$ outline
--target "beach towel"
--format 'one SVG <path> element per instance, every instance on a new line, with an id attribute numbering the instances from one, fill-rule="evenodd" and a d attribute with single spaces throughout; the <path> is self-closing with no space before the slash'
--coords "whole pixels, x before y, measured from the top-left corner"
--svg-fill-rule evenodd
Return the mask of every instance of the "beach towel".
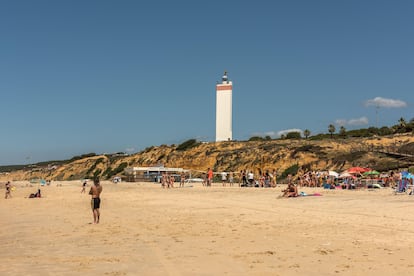
<path id="1" fill-rule="evenodd" d="M 316 193 L 308 194 L 304 192 L 300 192 L 299 195 L 300 196 L 322 196 L 322 194 L 318 193 Z"/>

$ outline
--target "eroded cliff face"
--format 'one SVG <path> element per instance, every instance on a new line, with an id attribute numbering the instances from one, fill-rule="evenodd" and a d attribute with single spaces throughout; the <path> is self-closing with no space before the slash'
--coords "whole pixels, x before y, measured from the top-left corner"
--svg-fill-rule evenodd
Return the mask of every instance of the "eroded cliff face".
<path id="1" fill-rule="evenodd" d="M 264 141 L 204 143 L 183 151 L 179 151 L 176 146 L 160 146 L 152 147 L 134 155 L 119 157 L 112 157 L 103 155 L 86 158 L 52 168 L 31 168 L 0 175 L 0 180 L 28 180 L 38 178 L 54 180 L 69 180 L 80 179 L 97 175 L 104 179 L 117 175 L 122 175 L 124 167 L 162 165 L 166 167 L 179 167 L 192 170 L 194 174 L 205 172 L 209 167 L 216 171 L 230 171 L 239 172 L 240 170 L 269 171 L 277 170 L 279 174 L 294 164 L 298 164 L 301 171 L 314 170 L 331 170 L 342 171 L 352 166 L 366 166 L 382 171 L 400 168 L 406 168 L 414 165 L 414 160 L 410 155 L 414 155 L 414 137 L 410 135 L 401 135 L 391 137 L 339 139 L 315 141 L 303 140 L 278 140 Z"/>

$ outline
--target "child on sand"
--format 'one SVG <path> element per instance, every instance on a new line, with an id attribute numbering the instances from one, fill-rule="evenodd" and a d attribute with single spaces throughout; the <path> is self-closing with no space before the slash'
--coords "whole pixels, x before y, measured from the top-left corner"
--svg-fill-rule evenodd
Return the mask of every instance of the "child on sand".
<path id="1" fill-rule="evenodd" d="M 84 181 L 82 187 L 81 193 L 85 193 L 86 191 L 86 187 L 87 183 L 88 182 Z"/>
<path id="2" fill-rule="evenodd" d="M 6 190 L 5 195 L 5 199 L 10 198 L 11 198 L 11 184 L 9 180 L 5 185 Z"/>

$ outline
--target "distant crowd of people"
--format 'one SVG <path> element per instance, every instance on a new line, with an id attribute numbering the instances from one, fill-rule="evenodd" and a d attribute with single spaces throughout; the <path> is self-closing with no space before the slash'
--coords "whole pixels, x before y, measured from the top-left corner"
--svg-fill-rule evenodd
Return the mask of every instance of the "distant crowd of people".
<path id="1" fill-rule="evenodd" d="M 329 172 L 313 172 L 299 173 L 294 177 L 290 174 L 284 179 L 287 184 L 286 188 L 282 190 L 282 197 L 290 197 L 307 196 L 304 192 L 298 192 L 298 189 L 304 187 L 321 187 L 331 189 L 336 189 L 339 185 L 343 189 L 351 189 L 357 185 L 361 181 L 361 177 L 357 177 L 353 176 L 342 178 L 340 184 L 337 177 L 329 174 Z M 214 173 L 212 169 L 208 168 L 204 175 L 202 184 L 206 187 L 211 187 L 216 174 L 216 181 L 221 180 L 222 187 L 232 186 L 237 182 L 239 187 L 259 187 L 264 188 L 277 186 L 277 170 L 270 172 L 267 170 L 263 172 L 259 170 L 258 177 L 255 177 L 253 171 L 242 170 L 238 173 L 232 172 L 220 172 Z M 398 192 L 406 192 L 409 186 L 412 189 L 410 194 L 414 194 L 413 175 L 407 172 L 391 172 L 379 178 L 382 182 L 383 186 L 394 187 L 398 187 Z M 100 195 L 103 189 L 98 178 L 96 178 L 89 191 L 89 195 L 91 195 L 91 205 L 93 216 L 93 223 L 97 225 L 100 221 L 100 206 L 101 202 Z M 162 188 L 174 188 L 175 181 L 179 181 L 179 187 L 184 187 L 188 176 L 184 171 L 179 175 L 163 172 L 159 180 Z M 12 198 L 11 192 L 14 188 L 9 180 L 5 185 L 5 199 Z M 43 197 L 39 188 L 36 193 L 29 194 L 28 198 L 38 198 Z M 81 193 L 86 193 L 87 181 L 82 182 Z M 310 195 L 321 195 L 316 193 Z M 50 185 L 50 181 L 46 184 Z"/>
<path id="2" fill-rule="evenodd" d="M 331 175 L 326 171 L 309 171 L 311 172 L 302 173 L 298 174 L 296 178 L 296 184 L 300 187 L 322 187 L 326 188 L 329 187 L 334 188 L 339 186 L 343 189 L 353 189 L 366 185 L 363 183 L 375 182 L 379 182 L 384 187 L 396 187 L 398 183 L 402 178 L 402 172 L 391 172 L 387 174 L 382 174 L 375 177 L 368 177 L 363 178 L 357 174 L 339 178 Z M 288 184 L 289 182 L 292 180 L 288 180 Z"/>
<path id="3" fill-rule="evenodd" d="M 230 187 L 237 185 L 240 187 L 277 187 L 277 173 L 275 169 L 272 173 L 268 171 L 263 172 L 259 171 L 259 176 L 255 177 L 253 171 L 242 170 L 239 172 L 215 172 L 209 167 L 203 175 L 202 181 L 202 185 L 206 187 L 211 187 L 214 181 L 221 183 L 223 187 L 229 186 Z M 187 181 L 191 182 L 191 180 L 187 174 L 183 172 L 179 175 L 175 174 L 171 174 L 167 172 L 163 172 L 159 179 L 162 188 L 174 188 L 175 181 L 180 183 L 179 187 L 183 187 Z"/>
<path id="4" fill-rule="evenodd" d="M 240 182 L 240 186 L 243 187 L 273 187 L 273 188 L 277 186 L 277 171 L 273 169 L 272 173 L 267 170 L 263 172 L 259 169 L 258 176 L 257 178 L 254 174 L 253 171 L 241 170 L 240 173 L 241 178 Z"/>
<path id="5" fill-rule="evenodd" d="M 214 181 L 216 183 L 220 183 L 224 187 L 228 186 L 231 187 L 237 185 L 240 187 L 277 187 L 276 178 L 276 169 L 271 173 L 268 171 L 263 172 L 259 172 L 259 177 L 255 177 L 253 171 L 242 170 L 239 172 L 224 172 L 215 172 L 209 167 L 204 173 L 201 173 L 203 178 L 195 178 L 201 182 L 204 187 L 211 187 Z M 163 172 L 159 175 L 154 177 L 154 181 L 159 182 L 162 188 L 174 188 L 177 181 L 180 187 L 184 187 L 186 183 L 194 182 L 194 178 L 191 178 L 191 174 L 184 172 L 179 173 L 181 174 L 176 174 L 168 172 Z"/>

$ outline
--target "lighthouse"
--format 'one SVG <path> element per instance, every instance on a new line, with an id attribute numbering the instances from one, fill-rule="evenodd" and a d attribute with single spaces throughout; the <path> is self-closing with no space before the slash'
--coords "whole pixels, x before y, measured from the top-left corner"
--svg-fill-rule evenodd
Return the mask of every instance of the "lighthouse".
<path id="1" fill-rule="evenodd" d="M 228 141 L 232 140 L 232 82 L 228 79 L 227 72 L 224 72 L 224 74 L 222 77 L 222 81 L 216 85 L 216 142 L 223 141 Z"/>

